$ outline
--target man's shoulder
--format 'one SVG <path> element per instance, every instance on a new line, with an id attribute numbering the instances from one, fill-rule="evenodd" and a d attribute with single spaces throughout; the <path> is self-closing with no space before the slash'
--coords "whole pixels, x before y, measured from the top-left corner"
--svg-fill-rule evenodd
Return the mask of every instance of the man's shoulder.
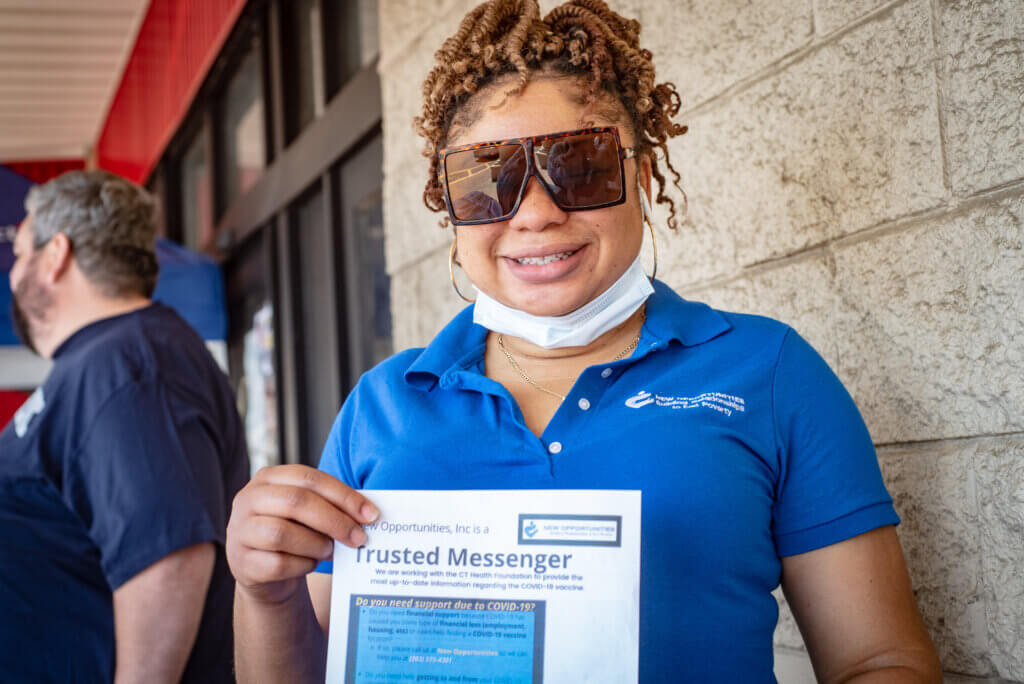
<path id="1" fill-rule="evenodd" d="M 223 374 L 194 330 L 173 311 L 157 303 L 134 314 L 113 319 L 68 353 L 56 359 L 53 370 L 47 381 L 53 395 L 58 394 L 85 401 L 82 407 L 87 413 L 98 409 L 104 401 L 131 388 L 192 386 L 205 386 L 220 381 Z"/>

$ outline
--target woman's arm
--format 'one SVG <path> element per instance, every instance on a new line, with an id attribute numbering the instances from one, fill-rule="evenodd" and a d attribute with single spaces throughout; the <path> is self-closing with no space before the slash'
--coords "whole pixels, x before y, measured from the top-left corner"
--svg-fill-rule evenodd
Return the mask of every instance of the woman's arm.
<path id="1" fill-rule="evenodd" d="M 315 619 L 310 595 L 300 578 L 293 593 L 279 603 L 269 603 L 253 596 L 239 583 L 236 588 L 234 611 L 235 651 L 235 666 L 237 682 L 324 682 L 327 637 Z"/>
<path id="2" fill-rule="evenodd" d="M 227 560 L 236 579 L 235 612 L 235 663 L 238 682 L 321 682 L 324 678 L 326 635 L 317 620 L 317 613 L 324 615 L 329 605 L 329 592 L 307 589 L 306 575 L 322 560 L 331 556 L 334 538 L 354 548 L 367 540 L 361 524 L 372 522 L 378 515 L 376 508 L 357 492 L 331 476 L 306 466 L 289 465 L 262 469 L 235 498 L 227 532 Z"/>
<path id="3" fill-rule="evenodd" d="M 895 528 L 886 526 L 830 546 L 782 559 L 782 586 L 808 648 L 818 681 L 828 684 L 850 683 L 909 684 L 942 683 L 942 671 L 938 657 L 918 611 Z"/>

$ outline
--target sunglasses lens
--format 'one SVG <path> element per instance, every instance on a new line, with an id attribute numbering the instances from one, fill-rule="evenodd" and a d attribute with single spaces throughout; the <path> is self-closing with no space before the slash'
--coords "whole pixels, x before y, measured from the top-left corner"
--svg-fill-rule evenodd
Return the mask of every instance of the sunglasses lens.
<path id="1" fill-rule="evenodd" d="M 445 174 L 453 216 L 460 221 L 494 220 L 509 215 L 515 205 L 523 184 L 527 168 L 524 146 L 520 144 L 487 145 L 472 149 L 449 153 L 445 158 Z"/>
<path id="2" fill-rule="evenodd" d="M 612 203 L 623 197 L 623 185 L 618 145 L 613 132 L 601 132 L 554 138 L 537 144 L 534 149 L 537 169 L 554 195 L 557 203 L 564 209 L 578 209 Z"/>

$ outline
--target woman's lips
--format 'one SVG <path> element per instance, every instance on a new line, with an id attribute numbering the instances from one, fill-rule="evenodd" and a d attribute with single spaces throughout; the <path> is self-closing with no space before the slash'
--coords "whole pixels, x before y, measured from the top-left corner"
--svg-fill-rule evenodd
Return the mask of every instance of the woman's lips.
<path id="1" fill-rule="evenodd" d="M 503 257 L 506 265 L 514 277 L 529 283 L 544 283 L 558 280 L 572 273 L 581 263 L 586 250 L 585 246 L 556 246 L 539 250 L 524 251 Z M 558 258 L 552 261 L 552 257 L 560 257 L 565 254 L 569 255 L 564 258 Z M 534 263 L 521 263 L 522 259 Z"/>

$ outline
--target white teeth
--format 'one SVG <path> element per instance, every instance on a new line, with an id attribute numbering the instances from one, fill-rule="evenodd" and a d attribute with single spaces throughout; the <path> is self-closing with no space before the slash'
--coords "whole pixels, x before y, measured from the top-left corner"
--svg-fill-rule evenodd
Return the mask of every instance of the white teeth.
<path id="1" fill-rule="evenodd" d="M 531 257 L 516 259 L 519 264 L 528 265 L 542 265 L 566 259 L 576 252 L 574 251 L 560 253 L 550 255 L 543 257 Z"/>

